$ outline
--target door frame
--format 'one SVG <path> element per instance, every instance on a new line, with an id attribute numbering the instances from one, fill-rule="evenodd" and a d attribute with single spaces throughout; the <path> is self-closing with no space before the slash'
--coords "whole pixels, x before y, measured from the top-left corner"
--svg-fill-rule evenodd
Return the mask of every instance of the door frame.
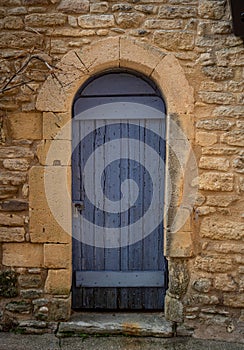
<path id="1" fill-rule="evenodd" d="M 103 300 L 102 305 L 105 310 L 104 295 L 112 286 L 116 295 L 129 295 L 133 287 L 144 288 L 139 290 L 136 300 L 140 298 L 142 305 L 137 310 L 145 308 L 159 310 L 164 309 L 164 300 L 167 287 L 167 261 L 163 253 L 163 248 L 157 247 L 159 258 L 156 269 L 151 271 L 142 268 L 142 259 L 136 271 L 132 269 L 111 271 L 111 269 L 101 270 L 87 260 L 89 256 L 85 259 L 86 263 L 82 263 L 82 255 L 79 259 L 80 249 L 88 249 L 88 255 L 96 254 L 96 249 L 87 246 L 87 239 L 82 239 L 81 243 L 77 236 L 83 226 L 80 222 L 80 210 L 76 208 L 80 203 L 82 194 L 80 189 L 82 181 L 77 151 L 77 136 L 83 123 L 98 121 L 100 126 L 102 121 L 107 120 L 120 129 L 120 123 L 129 122 L 133 128 L 133 120 L 145 121 L 149 125 L 154 120 L 161 120 L 162 126 L 162 137 L 165 141 L 166 127 L 166 107 L 162 96 L 155 83 L 140 73 L 131 70 L 120 68 L 105 71 L 90 78 L 80 87 L 74 99 L 72 116 L 75 123 L 72 127 L 72 147 L 76 155 L 72 162 L 73 220 L 73 262 L 72 304 L 74 309 L 82 308 L 83 303 L 89 309 L 94 298 L 101 306 L 101 301 L 96 299 L 98 295 Z M 159 159 L 163 158 L 162 183 L 162 198 L 159 198 L 161 205 L 164 201 L 165 177 L 165 143 L 162 142 L 163 150 Z M 133 304 L 129 296 L 128 301 L 116 303 L 118 310 L 131 310 L 128 306 Z M 120 108 L 120 101 L 125 101 L 122 110 L 125 115 L 118 118 L 116 113 Z M 163 241 L 163 217 L 161 217 L 160 229 L 154 230 L 162 233 L 158 238 Z M 150 296 L 154 287 L 155 299 L 154 303 L 147 300 L 146 295 Z M 88 298 L 91 302 L 87 302 L 87 298 L 81 297 L 82 291 L 86 293 L 88 286 Z M 121 291 L 121 287 L 130 288 L 127 292 Z M 97 240 L 98 248 L 110 248 L 109 246 L 101 247 Z M 101 109 L 106 115 L 101 119 Z M 94 115 L 96 110 L 99 115 L 97 119 Z M 143 236 L 143 240 L 149 238 L 149 235 Z M 122 82 L 123 93 L 119 87 Z M 122 262 L 129 265 L 130 260 Z M 133 103 L 139 103 L 136 109 Z M 132 107 L 133 116 L 129 116 Z M 155 216 L 155 212 L 151 212 L 151 216 Z M 95 294 L 90 296 L 93 289 Z M 122 244 L 120 252 L 124 250 Z M 89 266 L 88 271 L 83 268 Z M 128 101 L 128 107 L 124 106 Z M 128 305 L 126 309 L 124 302 Z M 136 241 L 132 244 L 140 243 Z M 100 293 L 99 288 L 103 288 Z M 159 268 L 160 264 L 164 267 Z M 112 305 L 107 308 L 111 309 Z M 150 110 L 150 118 L 148 113 Z"/>
<path id="2" fill-rule="evenodd" d="M 192 210 L 193 204 L 183 202 L 193 174 L 176 162 L 170 148 L 174 143 L 177 126 L 181 132 L 177 136 L 178 145 L 181 150 L 180 154 L 185 164 L 190 157 L 194 136 L 193 118 L 194 102 L 193 91 L 177 58 L 172 54 L 165 54 L 157 47 L 121 36 L 116 36 L 94 42 L 90 45 L 77 50 L 72 50 L 65 55 L 58 64 L 58 69 L 56 75 L 50 75 L 44 83 L 37 97 L 36 109 L 43 112 L 43 138 L 38 147 L 38 154 L 40 161 L 40 165 L 31 167 L 29 175 L 31 196 L 30 201 L 31 214 L 30 219 L 30 237 L 32 242 L 39 242 L 45 245 L 52 244 L 57 251 L 62 243 L 71 249 L 71 233 L 70 162 L 71 149 L 70 124 L 72 113 L 73 98 L 81 85 L 96 73 L 115 68 L 121 67 L 138 71 L 155 81 L 161 92 L 167 107 L 166 166 L 167 171 L 166 176 L 165 217 L 165 255 L 169 262 L 169 287 L 165 305 L 165 314 L 168 319 L 180 323 L 183 319 L 183 307 L 182 300 L 187 291 L 189 279 L 188 261 L 193 257 L 195 250 L 193 232 Z M 55 293 L 69 296 L 71 285 L 71 259 L 65 266 L 60 262 L 47 270 L 46 292 L 50 293 L 48 287 L 52 278 L 59 276 L 66 276 L 60 280 L 57 289 L 53 285 L 51 293 Z M 65 184 L 65 192 L 60 190 L 59 183 L 53 181 L 54 186 L 48 186 L 52 193 L 48 193 L 45 186 L 58 176 Z M 40 204 L 31 199 L 40 196 L 40 187 L 42 186 L 47 199 Z M 49 213 L 49 221 L 40 221 L 39 216 L 40 211 Z M 64 205 L 58 207 L 61 199 Z M 57 128 L 57 118 L 60 123 Z M 39 181 L 40 186 L 35 185 Z"/>

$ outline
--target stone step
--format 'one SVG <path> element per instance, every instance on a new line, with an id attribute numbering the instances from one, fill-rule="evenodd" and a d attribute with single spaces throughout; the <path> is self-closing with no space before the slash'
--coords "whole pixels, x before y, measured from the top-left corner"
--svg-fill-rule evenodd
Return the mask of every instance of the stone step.
<path id="1" fill-rule="evenodd" d="M 69 322 L 61 322 L 59 325 L 57 335 L 58 337 L 77 336 L 84 336 L 85 334 L 110 335 L 118 335 L 118 334 L 134 336 L 143 336 L 160 337 L 164 338 L 169 337 L 173 337 L 174 333 L 173 328 L 173 323 L 165 320 L 163 313 L 147 313 L 143 312 L 133 313 L 126 313 L 122 312 L 115 313 L 101 312 L 97 313 L 93 312 L 79 312 L 72 315 Z"/>

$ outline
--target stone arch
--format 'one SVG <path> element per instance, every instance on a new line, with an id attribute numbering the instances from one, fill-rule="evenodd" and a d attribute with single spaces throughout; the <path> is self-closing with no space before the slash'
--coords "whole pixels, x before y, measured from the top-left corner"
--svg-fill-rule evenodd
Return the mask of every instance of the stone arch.
<path id="1" fill-rule="evenodd" d="M 177 265 L 181 271 L 186 270 L 186 260 L 193 255 L 192 225 L 190 212 L 194 198 L 185 200 L 185 195 L 190 185 L 186 169 L 190 166 L 188 160 L 192 160 L 191 153 L 191 142 L 193 138 L 193 127 L 192 116 L 194 104 L 193 90 L 189 85 L 183 70 L 178 61 L 173 54 L 168 54 L 151 45 L 124 37 L 111 37 L 104 40 L 94 42 L 90 45 L 81 49 L 69 51 L 57 65 L 58 70 L 55 75 L 50 75 L 44 83 L 38 95 L 36 106 L 38 110 L 43 112 L 43 140 L 37 151 L 41 166 L 32 168 L 30 180 L 38 178 L 44 181 L 43 171 L 48 170 L 54 177 L 59 175 L 66 168 L 68 173 L 70 164 L 60 156 L 64 149 L 68 159 L 71 155 L 70 142 L 71 138 L 69 129 L 60 137 L 59 131 L 72 117 L 72 109 L 73 99 L 82 84 L 96 73 L 119 67 L 134 70 L 143 74 L 154 81 L 160 89 L 167 106 L 167 145 L 168 143 L 166 166 L 169 170 L 166 179 L 166 192 L 165 203 L 167 215 L 165 219 L 165 255 L 169 260 L 169 291 L 166 302 L 166 315 L 170 319 L 179 323 L 182 319 L 182 306 L 180 299 L 186 291 L 188 276 L 187 270 L 184 274 L 183 288 L 178 286 Z M 64 242 L 71 246 L 71 236 L 65 237 L 65 233 L 71 226 L 71 218 L 70 209 L 66 205 L 61 214 L 67 222 L 66 229 L 58 230 L 54 239 L 47 242 L 57 243 Z M 30 220 L 30 233 L 31 241 L 38 242 L 35 216 L 39 211 L 31 205 L 32 214 Z M 55 143 L 55 160 L 47 156 L 47 149 Z M 49 230 L 57 224 L 53 213 L 49 213 Z M 69 276 L 71 263 L 71 256 L 66 275 Z M 33 183 L 31 196 L 35 196 L 35 187 Z M 44 201 L 42 206 L 49 206 L 48 201 Z M 177 145 L 176 149 L 171 150 L 173 144 Z M 71 279 L 67 278 L 67 282 L 71 285 Z M 50 208 L 38 208 L 45 211 Z M 180 265 L 175 261 L 181 259 Z M 66 292 L 69 290 L 69 284 L 67 284 Z M 44 237 L 42 242 L 46 243 Z"/>

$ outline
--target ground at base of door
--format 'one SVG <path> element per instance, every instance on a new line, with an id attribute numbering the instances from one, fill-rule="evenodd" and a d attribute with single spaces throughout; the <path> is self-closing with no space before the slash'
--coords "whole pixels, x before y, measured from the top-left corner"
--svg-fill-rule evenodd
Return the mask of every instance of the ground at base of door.
<path id="1" fill-rule="evenodd" d="M 77 350 L 93 350 L 97 349 L 102 350 L 153 350 L 204 350 L 208 349 L 215 350 L 244 350 L 244 344 L 222 342 L 218 341 L 202 340 L 190 338 L 182 337 L 165 338 L 145 337 L 117 336 L 94 336 L 84 335 L 79 337 L 57 338 L 54 334 L 32 335 L 27 335 L 0 332 L 0 350 Z"/>

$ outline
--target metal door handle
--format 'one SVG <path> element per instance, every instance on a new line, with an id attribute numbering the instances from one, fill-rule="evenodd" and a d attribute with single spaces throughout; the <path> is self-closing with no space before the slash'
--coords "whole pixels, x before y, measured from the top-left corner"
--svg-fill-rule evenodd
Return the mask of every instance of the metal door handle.
<path id="1" fill-rule="evenodd" d="M 78 201 L 74 200 L 73 203 L 74 207 L 78 209 L 76 210 L 80 210 L 80 211 L 84 209 L 84 201 Z"/>

